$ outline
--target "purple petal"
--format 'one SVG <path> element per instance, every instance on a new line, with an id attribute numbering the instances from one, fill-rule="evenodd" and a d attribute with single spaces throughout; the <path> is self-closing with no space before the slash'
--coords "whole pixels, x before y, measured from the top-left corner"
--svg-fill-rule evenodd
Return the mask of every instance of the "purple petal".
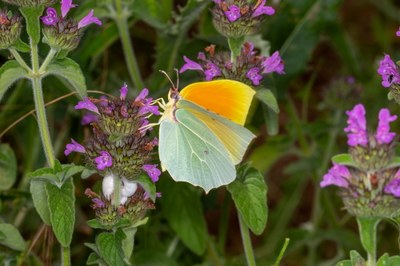
<path id="1" fill-rule="evenodd" d="M 396 31 L 396 36 L 399 37 L 400 37 L 400 26 L 397 32 Z"/>
<path id="2" fill-rule="evenodd" d="M 67 144 L 64 153 L 67 156 L 71 153 L 73 152 L 86 153 L 85 147 L 81 145 L 71 138 L 71 143 Z"/>
<path id="3" fill-rule="evenodd" d="M 390 113 L 391 112 L 387 109 L 385 108 L 380 110 L 379 115 L 379 121 L 378 126 L 375 137 L 376 137 L 377 142 L 380 144 L 386 143 L 387 144 L 391 143 L 396 134 L 392 132 L 390 132 L 390 126 L 389 124 L 397 119 L 396 115 L 391 116 Z"/>
<path id="4" fill-rule="evenodd" d="M 239 7 L 235 5 L 230 5 L 232 6 L 229 6 L 228 10 L 224 12 L 226 16 L 230 22 L 233 22 L 240 18 L 241 16 L 240 8 Z"/>
<path id="5" fill-rule="evenodd" d="M 105 201 L 104 203 L 101 199 L 97 198 L 93 198 L 92 200 L 94 209 L 104 208 L 106 206 Z"/>
<path id="6" fill-rule="evenodd" d="M 148 89 L 146 88 L 144 88 L 135 99 L 135 102 L 141 102 L 145 100 L 149 93 Z"/>
<path id="7" fill-rule="evenodd" d="M 128 87 L 126 83 L 123 83 L 125 84 L 121 87 L 120 92 L 120 97 L 121 101 L 124 101 L 126 97 L 128 91 Z"/>
<path id="8" fill-rule="evenodd" d="M 86 16 L 79 21 L 78 25 L 78 29 L 82 28 L 93 23 L 97 24 L 98 25 L 102 25 L 102 23 L 97 17 L 93 16 L 94 10 L 92 9 Z"/>
<path id="9" fill-rule="evenodd" d="M 203 69 L 200 64 L 197 63 L 191 60 L 185 56 L 183 57 L 185 62 L 185 63 L 180 70 L 179 73 L 182 73 L 186 71 L 187 70 L 198 70 L 203 71 Z"/>
<path id="10" fill-rule="evenodd" d="M 93 122 L 97 122 L 98 120 L 98 115 L 92 113 L 88 113 L 86 114 L 82 117 L 81 124 L 84 125 L 88 125 L 92 123 Z"/>
<path id="11" fill-rule="evenodd" d="M 345 112 L 348 116 L 348 121 L 347 119 L 348 126 L 343 130 L 348 133 L 348 139 L 347 144 L 351 146 L 355 146 L 360 145 L 366 147 L 368 143 L 368 135 L 366 127 L 365 109 L 362 104 L 358 104 L 351 110 Z"/>
<path id="12" fill-rule="evenodd" d="M 72 4 L 72 0 L 62 0 L 61 3 L 61 9 L 62 17 L 64 18 L 66 16 L 70 9 L 76 7 L 76 5 L 74 4 Z"/>
<path id="13" fill-rule="evenodd" d="M 397 65 L 393 62 L 389 55 L 385 54 L 384 58 L 380 61 L 379 67 L 377 71 L 380 76 L 381 74 L 382 80 L 382 86 L 387 88 L 391 86 L 393 83 L 400 84 L 400 74 L 399 74 Z"/>
<path id="14" fill-rule="evenodd" d="M 89 98 L 85 97 L 83 101 L 78 102 L 78 103 L 75 107 L 76 110 L 81 109 L 85 109 L 93 112 L 99 114 L 99 111 L 97 107 L 94 103 L 91 102 Z"/>
<path id="15" fill-rule="evenodd" d="M 393 179 L 385 186 L 384 191 L 385 193 L 390 194 L 391 194 L 396 197 L 400 197 L 400 179 L 398 178 L 394 178 L 396 179 Z"/>
<path id="16" fill-rule="evenodd" d="M 41 19 L 44 24 L 48 26 L 50 26 L 55 25 L 58 21 L 59 20 L 57 14 L 56 10 L 53 8 L 47 8 L 46 12 L 46 16 L 42 16 Z"/>
<path id="17" fill-rule="evenodd" d="M 95 161 L 99 170 L 104 170 L 104 169 L 112 166 L 112 158 L 110 154 L 106 151 L 101 151 L 101 155 L 95 158 Z"/>
<path id="18" fill-rule="evenodd" d="M 275 51 L 271 56 L 266 58 L 262 63 L 263 70 L 262 73 L 266 73 L 264 74 L 275 72 L 279 74 L 285 74 L 284 69 L 284 62 L 280 56 L 279 51 Z"/>
<path id="19" fill-rule="evenodd" d="M 154 165 L 143 165 L 142 169 L 146 172 L 153 182 L 157 182 L 159 178 L 160 174 L 161 176 L 161 171 L 158 169 L 156 164 L 152 164 Z"/>
<path id="20" fill-rule="evenodd" d="M 267 15 L 271 15 L 275 14 L 275 9 L 270 6 L 265 6 L 266 0 L 263 0 L 257 7 L 254 11 L 252 15 L 252 17 L 256 17 L 264 14 Z"/>
<path id="21" fill-rule="evenodd" d="M 155 115 L 160 115 L 160 113 L 157 105 L 151 105 L 151 102 L 147 102 L 149 103 L 145 103 L 142 107 L 140 107 L 139 111 L 139 115 L 143 115 L 149 113 L 151 113 Z"/>
<path id="22" fill-rule="evenodd" d="M 348 186 L 348 181 L 347 181 L 351 176 L 350 172 L 349 171 L 346 166 L 341 165 L 337 164 L 334 163 L 333 167 L 329 170 L 327 174 L 324 175 L 323 179 L 320 183 L 320 187 L 325 187 L 330 185 L 334 185 L 347 188 Z"/>
<path id="23" fill-rule="evenodd" d="M 204 72 L 204 73 L 206 77 L 204 78 L 208 81 L 212 80 L 214 77 L 221 76 L 222 74 L 221 70 L 218 67 L 218 66 L 213 63 L 208 63 Z"/>
<path id="24" fill-rule="evenodd" d="M 260 68 L 257 67 L 253 67 L 247 72 L 246 77 L 251 80 L 253 84 L 257 86 L 258 85 L 260 84 L 260 80 L 264 79 L 262 75 L 260 75 Z"/>

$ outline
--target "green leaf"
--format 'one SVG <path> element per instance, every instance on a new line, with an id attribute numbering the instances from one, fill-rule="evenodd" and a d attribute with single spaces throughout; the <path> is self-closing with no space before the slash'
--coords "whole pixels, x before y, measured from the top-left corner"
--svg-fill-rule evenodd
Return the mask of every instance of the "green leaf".
<path id="1" fill-rule="evenodd" d="M 92 265 L 107 266 L 107 265 L 96 253 L 92 252 L 89 256 L 86 263 L 88 264 L 86 265 Z"/>
<path id="2" fill-rule="evenodd" d="M 124 228 L 123 231 L 126 237 L 122 242 L 122 247 L 124 254 L 126 258 L 130 258 L 132 254 L 134 247 L 134 245 L 135 235 L 137 231 L 137 227 L 130 227 L 128 228 Z"/>
<path id="3" fill-rule="evenodd" d="M 68 164 L 66 165 L 62 165 L 62 170 L 56 173 L 55 173 L 58 178 L 61 182 L 63 182 L 69 178 L 85 170 L 85 167 L 72 164 Z"/>
<path id="4" fill-rule="evenodd" d="M 375 265 L 380 266 L 388 266 L 388 263 L 389 255 L 386 253 L 382 255 L 377 262 L 377 264 Z"/>
<path id="5" fill-rule="evenodd" d="M 22 78 L 27 77 L 27 71 L 19 65 L 19 63 L 15 60 L 9 60 L 0 67 L 0 101 L 8 89 L 13 83 Z"/>
<path id="6" fill-rule="evenodd" d="M 233 54 L 234 58 L 235 61 L 238 55 L 239 56 L 241 53 L 242 46 L 244 42 L 244 38 L 243 36 L 239 38 L 228 38 L 228 44 L 231 51 L 231 54 Z"/>
<path id="7" fill-rule="evenodd" d="M 43 181 L 39 179 L 32 179 L 30 183 L 30 191 L 32 196 L 33 204 L 40 217 L 45 224 L 50 225 L 51 225 L 50 210 L 49 208 L 47 192 L 45 188 L 47 182 Z"/>
<path id="8" fill-rule="evenodd" d="M 265 228 L 268 216 L 267 199 L 266 197 L 267 193 L 267 187 L 265 183 L 263 175 L 256 169 L 247 165 L 243 165 L 237 169 L 237 176 L 236 180 L 227 186 L 228 190 L 231 194 L 236 207 L 246 224 L 255 234 L 260 235 Z"/>
<path id="9" fill-rule="evenodd" d="M 271 136 L 277 135 L 279 131 L 279 123 L 278 118 L 279 120 L 278 114 L 272 110 L 273 109 L 267 107 L 266 105 L 262 105 L 263 114 L 266 124 L 268 134 Z"/>
<path id="10" fill-rule="evenodd" d="M 332 157 L 332 162 L 338 164 L 350 166 L 354 166 L 355 167 L 356 165 L 352 158 L 350 154 L 346 153 L 347 154 L 339 154 Z"/>
<path id="11" fill-rule="evenodd" d="M 337 265 L 334 266 L 353 266 L 351 261 L 349 260 L 345 260 L 341 261 L 335 264 Z"/>
<path id="12" fill-rule="evenodd" d="M 81 174 L 81 178 L 83 179 L 87 179 L 88 178 L 92 175 L 96 173 L 97 173 L 97 171 L 92 169 L 85 168 L 82 172 Z"/>
<path id="13" fill-rule="evenodd" d="M 122 242 L 125 237 L 124 233 L 120 229 L 115 232 L 108 232 L 100 233 L 96 238 L 96 243 L 100 257 L 109 265 L 127 265 L 124 259 L 124 253 L 122 247 Z"/>
<path id="14" fill-rule="evenodd" d="M 191 250 L 198 255 L 202 255 L 206 248 L 208 234 L 202 210 L 202 207 L 198 193 L 196 193 L 190 185 L 186 183 L 174 183 L 166 179 L 162 182 L 168 187 L 168 193 L 165 193 L 159 201 L 162 203 L 163 212 L 166 217 L 169 224 L 181 239 L 184 244 Z"/>
<path id="15" fill-rule="evenodd" d="M 13 46 L 17 51 L 21 52 L 26 53 L 30 52 L 30 46 L 26 43 L 24 42 L 20 39 L 19 38 Z"/>
<path id="16" fill-rule="evenodd" d="M 11 188 L 15 182 L 16 181 L 17 173 L 17 163 L 16 158 L 14 152 L 10 147 L 8 144 L 0 144 L 0 191 L 3 190 L 7 190 Z"/>
<path id="17" fill-rule="evenodd" d="M 255 96 L 258 99 L 267 106 L 272 109 L 275 113 L 279 113 L 279 107 L 276 99 L 274 95 L 271 90 L 267 89 L 258 89 Z"/>
<path id="18" fill-rule="evenodd" d="M 393 257 L 389 257 L 388 264 L 385 266 L 396 266 L 400 265 L 400 256 L 391 256 Z"/>
<path id="19" fill-rule="evenodd" d="M 26 25 L 26 30 L 28 34 L 32 40 L 34 44 L 38 44 L 40 41 L 40 21 L 39 17 L 42 16 L 44 9 L 44 5 L 40 5 L 36 7 L 21 7 L 20 10 L 25 19 Z"/>
<path id="20" fill-rule="evenodd" d="M 377 230 L 377 226 L 381 220 L 380 218 L 372 217 L 357 217 L 357 221 L 359 229 L 359 233 L 361 242 L 364 248 L 367 252 L 369 254 L 374 254 L 376 253 L 377 233 L 376 228 Z"/>
<path id="21" fill-rule="evenodd" d="M 156 199 L 156 188 L 155 184 L 147 175 L 143 174 L 140 174 L 135 181 L 139 183 L 148 194 L 150 198 L 154 203 Z"/>
<path id="22" fill-rule="evenodd" d="M 75 220 L 75 200 L 73 180 L 74 179 L 70 178 L 65 181 L 63 185 L 59 187 L 50 183 L 46 183 L 46 188 L 50 213 L 51 224 L 53 228 L 54 233 L 56 237 L 62 246 L 67 247 L 70 245 L 72 238 Z"/>
<path id="23" fill-rule="evenodd" d="M 351 265 L 356 266 L 361 265 L 365 265 L 365 261 L 364 259 L 357 251 L 353 250 L 351 251 L 350 252 Z"/>
<path id="24" fill-rule="evenodd" d="M 69 58 L 62 59 L 56 60 L 49 64 L 47 68 L 47 74 L 53 74 L 62 77 L 68 81 L 74 88 L 79 94 L 82 97 L 86 96 L 87 90 L 85 78 L 80 67 L 76 62 Z"/>
<path id="25" fill-rule="evenodd" d="M 3 245 L 14 250 L 21 251 L 25 250 L 26 246 L 26 244 L 20 233 L 17 228 L 10 224 L 2 223 L 0 225 L 0 233 L 1 233 L 6 237 L 4 238 L 0 238 L 0 245 Z"/>
<path id="26" fill-rule="evenodd" d="M 60 182 L 59 181 L 58 177 L 54 174 L 54 170 L 51 168 L 49 168 L 45 167 L 47 168 L 42 168 L 38 169 L 33 172 L 29 173 L 28 176 L 29 177 L 33 180 L 37 180 L 46 181 L 56 184 Z"/>

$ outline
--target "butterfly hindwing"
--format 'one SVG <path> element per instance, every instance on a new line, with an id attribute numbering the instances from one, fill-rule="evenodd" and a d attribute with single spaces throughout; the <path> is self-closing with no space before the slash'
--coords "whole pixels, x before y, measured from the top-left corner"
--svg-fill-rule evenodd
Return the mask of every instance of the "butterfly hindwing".
<path id="1" fill-rule="evenodd" d="M 175 119 L 164 119 L 160 125 L 159 154 L 163 167 L 167 169 L 173 179 L 177 181 L 184 181 L 201 187 L 207 192 L 212 189 L 232 182 L 236 176 L 236 171 L 232 159 L 224 145 L 206 125 L 188 110 L 182 109 L 177 109 L 175 113 Z"/>
<path id="2" fill-rule="evenodd" d="M 180 100 L 178 103 L 178 108 L 182 108 L 189 111 L 204 123 L 214 134 L 218 138 L 228 151 L 235 165 L 240 163 L 246 151 L 248 146 L 251 141 L 255 136 L 253 133 L 244 127 L 214 113 L 210 112 L 199 106 L 191 102 L 184 100 Z"/>

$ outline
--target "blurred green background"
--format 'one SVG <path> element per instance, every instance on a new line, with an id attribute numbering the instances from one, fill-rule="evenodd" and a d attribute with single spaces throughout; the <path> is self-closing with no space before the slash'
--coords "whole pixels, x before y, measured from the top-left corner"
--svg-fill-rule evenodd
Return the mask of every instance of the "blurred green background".
<path id="1" fill-rule="evenodd" d="M 334 154 L 347 152 L 344 130 L 346 120 L 345 111 L 360 102 L 366 106 L 369 128 L 376 128 L 378 109 L 386 107 L 398 115 L 400 108 L 395 103 L 387 101 L 387 91 L 380 84 L 381 80 L 376 71 L 380 59 L 388 52 L 394 61 L 400 58 L 400 38 L 394 35 L 400 24 L 400 2 L 393 0 L 285 0 L 266 2 L 276 8 L 276 14 L 265 21 L 259 34 L 248 37 L 262 53 L 279 50 L 285 64 L 286 75 L 272 77 L 264 80 L 264 85 L 276 90 L 280 111 L 278 119 L 279 133 L 273 136 L 268 135 L 270 124 L 266 125 L 263 108 L 255 101 L 246 126 L 258 135 L 251 145 L 245 159 L 262 172 L 268 185 L 269 218 L 266 230 L 259 236 L 252 236 L 257 261 L 260 266 L 273 264 L 286 238 L 291 238 L 281 265 L 331 265 L 348 256 L 349 250 L 355 249 L 362 253 L 355 219 L 346 213 L 334 186 L 320 190 L 319 182 L 330 166 L 330 159 Z M 176 205 L 166 205 L 161 197 L 156 205 L 157 209 L 149 213 L 149 223 L 139 229 L 135 239 L 134 265 L 245 265 L 236 213 L 226 188 L 214 189 L 207 196 L 185 184 L 175 184 L 165 172 L 158 183 L 158 189 L 164 196 L 173 195 Z M 193 59 L 208 45 L 217 44 L 217 50 L 228 50 L 226 39 L 216 32 L 211 21 L 211 1 L 192 1 L 190 8 L 181 10 L 188 1 L 159 0 L 134 0 L 133 13 L 129 20 L 130 35 L 144 82 L 153 97 L 166 97 L 170 84 L 158 70 L 166 70 L 174 80 L 174 69 L 183 66 L 183 54 Z M 34 116 L 29 116 L 1 137 L 1 143 L 9 143 L 16 154 L 18 165 L 18 179 L 11 190 L 0 192 L 0 220 L 17 223 L 26 240 L 32 240 L 42 224 L 31 203 L 26 174 L 44 165 L 45 161 Z M 116 26 L 112 20 L 102 17 L 103 27 L 88 27 L 80 45 L 70 56 L 79 63 L 86 77 L 88 88 L 118 95 L 120 86 L 126 81 L 130 89 L 131 98 L 142 88 L 134 88 L 127 69 Z M 78 155 L 67 159 L 63 154 L 64 147 L 71 137 L 81 141 L 90 134 L 90 128 L 80 126 L 80 113 L 73 110 L 78 98 L 68 97 L 49 106 L 47 112 L 57 157 L 63 162 L 79 163 L 83 159 Z M 82 243 L 92 242 L 96 232 L 84 223 L 95 216 L 84 193 L 86 187 L 99 187 L 100 176 L 85 180 L 75 178 L 78 217 L 72 247 L 72 265 L 84 265 L 90 251 Z M 190 224 L 193 219 L 183 211 L 191 200 L 201 202 L 208 230 L 205 254 L 195 254 L 180 240 L 170 226 L 168 216 L 174 216 Z M 22 81 L 14 85 L 7 93 L 0 104 L 0 133 L 23 115 L 34 109 L 31 90 L 28 82 Z M 378 255 L 388 252 L 393 255 L 398 253 L 398 230 L 391 222 L 385 222 L 378 227 Z M 69 84 L 50 76 L 44 83 L 46 103 L 70 92 Z M 33 250 L 38 256 L 48 253 L 53 255 L 52 262 L 57 261 L 58 251 L 56 246 L 51 252 L 45 247 L 54 240 L 49 231 L 39 238 Z M 92 8 L 98 9 L 100 1 L 87 0 L 78 2 L 81 8 L 74 10 L 76 17 Z M 197 73 L 185 72 L 179 76 L 180 87 L 201 79 Z M 7 51 L 0 51 L 0 63 L 5 62 L 10 56 Z M 44 56 L 49 49 L 44 45 L 40 48 Z M 395 132 L 400 130 L 397 122 L 392 124 Z"/>

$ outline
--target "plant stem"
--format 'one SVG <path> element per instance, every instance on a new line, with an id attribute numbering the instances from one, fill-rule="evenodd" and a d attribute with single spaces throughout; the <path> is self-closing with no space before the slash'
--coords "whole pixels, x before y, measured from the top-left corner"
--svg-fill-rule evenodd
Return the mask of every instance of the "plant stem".
<path id="1" fill-rule="evenodd" d="M 27 70 L 29 72 L 31 72 L 32 71 L 30 67 L 28 66 L 24 60 L 17 51 L 13 48 L 9 48 L 10 53 L 14 56 L 15 60 L 20 64 L 20 66 Z"/>
<path id="2" fill-rule="evenodd" d="M 123 13 L 123 9 L 122 5 L 121 0 L 115 0 L 116 10 L 116 16 L 114 17 L 119 33 L 127 65 L 129 74 L 133 82 L 137 89 L 141 90 L 144 86 L 139 69 L 133 47 L 130 37 L 129 29 L 127 21 L 127 16 Z"/>
<path id="3" fill-rule="evenodd" d="M 46 69 L 48 65 L 52 60 L 57 52 L 55 49 L 51 48 L 49 52 L 41 66 L 40 65 L 39 73 L 43 73 Z"/>
<path id="4" fill-rule="evenodd" d="M 69 246 L 67 247 L 62 247 L 62 251 L 61 249 L 62 255 L 62 266 L 69 266 L 71 265 L 70 260 L 70 248 Z"/>
<path id="5" fill-rule="evenodd" d="M 43 95 L 43 91 L 41 79 L 42 79 L 41 75 L 39 71 L 39 63 L 38 46 L 31 41 L 31 52 L 32 68 L 31 79 L 33 88 L 35 107 L 37 118 L 38 125 L 43 147 L 47 161 L 50 167 L 54 167 L 55 157 L 50 136 L 46 114 L 45 109 L 45 105 Z"/>
<path id="6" fill-rule="evenodd" d="M 248 266 L 255 266 L 256 264 L 254 256 L 254 254 L 251 241 L 249 232 L 249 228 L 248 228 L 240 214 L 238 213 L 239 224 L 240 226 L 241 236 L 243 244 L 245 254 L 247 263 Z"/>

